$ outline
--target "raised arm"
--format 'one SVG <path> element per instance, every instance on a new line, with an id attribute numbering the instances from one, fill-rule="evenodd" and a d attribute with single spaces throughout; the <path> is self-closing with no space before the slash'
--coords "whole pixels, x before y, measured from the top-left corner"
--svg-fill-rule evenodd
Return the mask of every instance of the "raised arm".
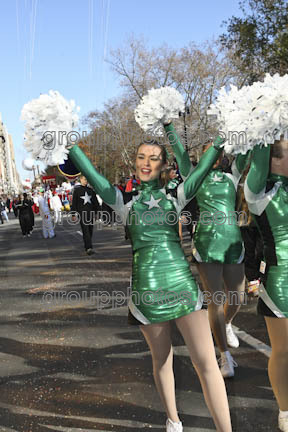
<path id="1" fill-rule="evenodd" d="M 240 174 L 241 175 L 247 167 L 250 161 L 251 156 L 251 152 L 250 150 L 245 154 L 238 154 L 235 159 L 233 163 L 234 163 L 237 170 Z"/>
<path id="2" fill-rule="evenodd" d="M 221 145 L 222 145 L 224 141 L 221 137 L 217 137 L 214 141 L 212 146 L 202 155 L 200 160 L 198 164 L 188 177 L 183 183 L 179 185 L 177 193 L 178 199 L 182 208 L 194 197 L 206 176 L 215 163 L 219 157 L 222 151 Z"/>
<path id="3" fill-rule="evenodd" d="M 233 181 L 235 185 L 236 190 L 237 189 L 239 181 L 242 175 L 242 174 L 249 164 L 250 162 L 251 156 L 251 152 L 250 150 L 245 154 L 238 154 L 232 163 L 231 169 L 233 177 Z"/>
<path id="4" fill-rule="evenodd" d="M 109 205 L 116 205 L 116 190 L 107 179 L 96 170 L 92 163 L 82 150 L 76 145 L 71 148 L 69 152 L 69 156 L 75 166 L 84 174 L 88 181 L 95 190 L 98 195 Z"/>
<path id="5" fill-rule="evenodd" d="M 270 156 L 270 146 L 266 147 L 261 147 L 258 145 L 253 149 L 252 156 L 251 165 L 246 181 L 245 187 L 249 189 L 249 191 L 256 195 L 263 191 L 265 189 L 268 175 L 269 174 Z"/>
<path id="6" fill-rule="evenodd" d="M 171 121 L 169 124 L 164 125 L 165 130 L 171 146 L 175 155 L 179 169 L 180 174 L 183 179 L 187 178 L 189 174 L 192 170 L 194 168 L 190 160 L 188 152 L 184 148 L 175 130 L 174 126 Z"/>

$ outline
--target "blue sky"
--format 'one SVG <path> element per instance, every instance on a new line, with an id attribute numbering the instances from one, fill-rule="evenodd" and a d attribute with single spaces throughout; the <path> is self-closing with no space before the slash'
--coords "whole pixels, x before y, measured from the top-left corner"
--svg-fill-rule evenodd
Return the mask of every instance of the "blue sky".
<path id="1" fill-rule="evenodd" d="M 199 43 L 217 36 L 223 32 L 222 22 L 233 15 L 240 16 L 238 0 L 222 0 L 218 3 L 214 0 L 183 0 L 177 2 L 170 0 L 0 0 L 1 14 L 0 38 L 1 47 L 0 109 L 3 121 L 13 138 L 16 156 L 17 167 L 22 178 L 29 178 L 29 172 L 22 169 L 21 161 L 28 156 L 23 147 L 23 124 L 20 120 L 20 114 L 24 103 L 52 89 L 57 90 L 67 99 L 74 99 L 81 109 L 80 117 L 96 108 L 101 109 L 103 102 L 122 93 L 117 79 L 104 59 L 108 57 L 110 50 L 122 46 L 129 35 L 144 36 L 152 48 L 165 43 L 172 47 L 178 48 L 186 45 L 191 41 Z"/>

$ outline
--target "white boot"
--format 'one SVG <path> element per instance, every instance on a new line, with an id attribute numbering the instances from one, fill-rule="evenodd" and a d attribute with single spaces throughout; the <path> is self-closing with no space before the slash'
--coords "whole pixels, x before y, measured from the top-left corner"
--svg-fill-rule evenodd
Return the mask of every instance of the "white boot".
<path id="1" fill-rule="evenodd" d="M 229 323 L 227 324 L 226 325 L 226 330 L 227 342 L 230 347 L 237 348 L 239 347 L 239 340 L 237 336 L 236 335 L 233 330 L 232 325 L 233 324 Z"/>
<path id="2" fill-rule="evenodd" d="M 228 351 L 224 351 L 226 352 L 221 352 L 220 365 L 220 369 L 223 377 L 226 378 L 233 377 L 234 375 L 234 367 L 236 367 L 238 366 L 236 362 L 234 360 L 230 352 Z"/>
<path id="3" fill-rule="evenodd" d="M 288 411 L 279 411 L 279 415 L 278 420 L 279 429 L 283 432 L 288 432 Z"/>
<path id="4" fill-rule="evenodd" d="M 166 432 L 183 432 L 183 428 L 181 420 L 179 423 L 175 422 L 174 422 L 168 418 L 166 422 Z"/>

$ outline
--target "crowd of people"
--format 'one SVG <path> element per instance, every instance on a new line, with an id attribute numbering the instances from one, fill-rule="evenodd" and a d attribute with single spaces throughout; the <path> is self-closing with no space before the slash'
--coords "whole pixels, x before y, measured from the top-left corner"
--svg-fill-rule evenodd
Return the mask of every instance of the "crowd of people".
<path id="1" fill-rule="evenodd" d="M 55 188 L 43 184 L 33 190 L 30 189 L 14 197 L 4 196 L 0 197 L 0 220 L 2 224 L 9 221 L 9 214 L 14 212 L 14 218 L 18 218 L 23 238 L 30 237 L 33 231 L 35 215 L 40 215 L 42 220 L 42 232 L 44 238 L 51 238 L 56 237 L 54 230 L 55 225 L 62 223 L 63 215 L 71 210 L 79 213 L 79 220 L 81 228 L 83 232 L 84 246 L 88 255 L 93 254 L 92 238 L 94 221 L 99 217 L 99 221 L 110 226 L 115 224 L 115 212 L 88 186 L 85 177 L 80 175 L 77 180 L 70 183 L 65 182 Z M 134 191 L 136 186 L 140 181 L 135 179 L 135 174 L 120 180 L 116 186 L 122 191 Z M 81 194 L 86 192 L 93 195 L 93 205 L 89 207 L 89 194 L 88 197 L 88 202 L 81 200 Z M 96 216 L 90 222 L 85 220 L 85 223 L 81 222 L 81 214 L 87 214 L 89 220 L 92 210 Z"/>

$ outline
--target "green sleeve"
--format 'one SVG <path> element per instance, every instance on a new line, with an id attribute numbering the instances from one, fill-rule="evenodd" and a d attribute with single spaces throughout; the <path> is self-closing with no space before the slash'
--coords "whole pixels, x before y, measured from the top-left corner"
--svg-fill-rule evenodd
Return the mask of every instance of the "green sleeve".
<path id="1" fill-rule="evenodd" d="M 187 201 L 188 200 L 192 199 L 197 192 L 203 181 L 210 170 L 219 157 L 223 149 L 218 147 L 223 141 L 220 137 L 217 137 L 215 141 L 211 147 L 202 155 L 198 164 L 188 177 L 184 182 L 184 193 Z"/>
<path id="2" fill-rule="evenodd" d="M 165 130 L 171 146 L 175 155 L 179 169 L 179 170 L 181 177 L 186 178 L 189 174 L 191 170 L 192 166 L 192 164 L 190 160 L 188 152 L 185 150 L 175 130 L 174 126 L 171 122 L 170 124 L 164 125 Z"/>
<path id="3" fill-rule="evenodd" d="M 265 188 L 267 179 L 269 173 L 270 165 L 270 146 L 265 147 L 261 147 L 258 144 L 253 150 L 251 164 L 249 172 L 246 180 L 249 190 L 255 194 L 258 194 Z"/>
<path id="4" fill-rule="evenodd" d="M 109 205 L 115 205 L 116 201 L 116 191 L 109 181 L 96 170 L 92 163 L 82 150 L 76 145 L 71 148 L 69 152 L 69 156 L 73 163 L 79 170 L 87 179 L 90 184 L 94 189 L 99 196 Z"/>

